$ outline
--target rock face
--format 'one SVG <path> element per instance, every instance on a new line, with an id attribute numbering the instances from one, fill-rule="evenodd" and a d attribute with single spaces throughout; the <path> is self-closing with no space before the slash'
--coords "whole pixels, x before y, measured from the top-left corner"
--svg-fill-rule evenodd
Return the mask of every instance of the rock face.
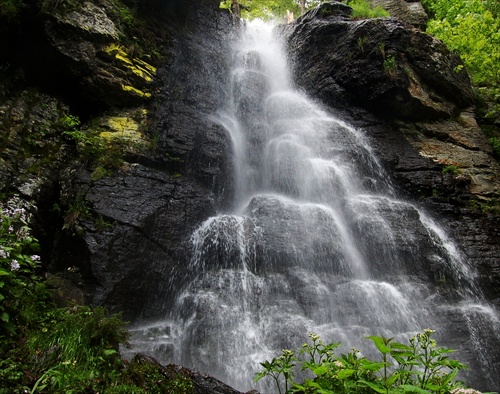
<path id="1" fill-rule="evenodd" d="M 19 194 L 39 209 L 36 226 L 44 230 L 40 237 L 44 247 L 44 259 L 52 271 L 78 270 L 87 301 L 123 311 L 127 319 L 138 318 L 142 312 L 161 313 L 170 289 L 155 278 L 169 276 L 170 270 L 188 259 L 183 246 L 195 226 L 220 207 L 231 192 L 231 145 L 224 129 L 210 118 L 225 97 L 226 57 L 233 23 L 229 13 L 218 11 L 218 2 L 211 0 L 192 2 L 180 1 L 128 3 L 139 8 L 139 17 L 125 4 L 104 0 L 79 3 L 40 1 L 20 10 L 16 20 L 5 20 L 1 41 L 9 62 L 1 65 L 0 127 L 2 131 L 0 183 L 3 192 Z M 21 49 L 12 45 L 15 39 L 25 44 Z M 58 211 L 51 210 L 55 203 Z"/>
<path id="2" fill-rule="evenodd" d="M 453 236 L 462 243 L 464 251 L 481 272 L 481 284 L 492 301 L 499 303 L 498 278 L 495 273 L 500 270 L 500 262 L 493 255 L 499 255 L 498 215 L 483 215 L 466 208 L 498 196 L 500 190 L 499 165 L 492 155 L 491 146 L 477 124 L 473 114 L 473 97 L 468 78 L 456 56 L 448 51 L 442 43 L 401 21 L 389 18 L 366 20 L 350 20 L 350 7 L 336 2 L 322 4 L 283 29 L 295 67 L 296 81 L 308 92 L 334 108 L 353 124 L 361 126 L 369 133 L 379 156 L 403 194 L 425 205 L 453 229 Z M 481 247 L 471 239 L 482 239 L 489 247 Z"/>

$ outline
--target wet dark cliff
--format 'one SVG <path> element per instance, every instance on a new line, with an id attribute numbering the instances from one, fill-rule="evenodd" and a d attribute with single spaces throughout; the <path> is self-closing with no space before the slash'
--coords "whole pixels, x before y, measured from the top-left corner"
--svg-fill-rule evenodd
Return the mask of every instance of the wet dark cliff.
<path id="1" fill-rule="evenodd" d="M 0 189 L 3 200 L 14 199 L 34 215 L 33 225 L 42 244 L 42 257 L 48 272 L 66 272 L 86 302 L 106 305 L 114 311 L 123 311 L 128 320 L 153 318 L 163 314 L 183 278 L 170 279 L 173 267 L 182 267 L 189 258 L 188 240 L 194 229 L 206 218 L 226 208 L 232 192 L 232 147 L 228 133 L 212 116 L 227 98 L 228 48 L 238 26 L 228 13 L 218 9 L 218 1 L 125 1 L 95 0 L 88 2 L 26 0 L 16 14 L 0 16 Z M 365 128 L 394 183 L 406 198 L 419 202 L 445 226 L 480 273 L 478 281 L 488 301 L 500 307 L 500 217 L 487 209 L 499 194 L 499 165 L 474 118 L 474 103 L 470 83 L 458 60 L 444 45 L 411 26 L 394 19 L 351 21 L 348 8 L 339 4 L 325 4 L 283 29 L 294 64 L 297 84 L 353 124 Z"/>
<path id="2" fill-rule="evenodd" d="M 3 38 L 1 111 L 2 151 L 1 187 L 5 197 L 19 196 L 35 215 L 47 268 L 53 272 L 70 270 L 80 274 L 79 283 L 87 301 L 123 311 L 128 319 L 160 311 L 170 289 L 165 282 L 172 264 L 180 264 L 187 258 L 183 244 L 198 223 L 224 204 L 224 198 L 230 189 L 230 142 L 221 125 L 209 119 L 225 98 L 225 58 L 233 30 L 233 22 L 229 14 L 218 10 L 218 2 L 144 2 L 128 4 L 103 0 L 83 3 L 41 1 L 25 3 L 16 16 L 7 18 Z"/>

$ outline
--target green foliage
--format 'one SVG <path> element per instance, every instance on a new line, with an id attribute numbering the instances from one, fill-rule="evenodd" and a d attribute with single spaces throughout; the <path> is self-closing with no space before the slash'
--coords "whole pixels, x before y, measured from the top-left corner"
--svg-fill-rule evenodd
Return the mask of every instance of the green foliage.
<path id="1" fill-rule="evenodd" d="M 261 372 L 256 374 L 255 381 L 258 381 L 264 377 L 269 376 L 274 380 L 280 394 L 288 392 L 288 388 L 293 382 L 293 369 L 297 360 L 294 354 L 291 350 L 283 350 L 281 356 L 273 358 L 270 362 L 266 361 L 260 364 L 265 368 Z M 282 391 L 282 379 L 283 381 L 283 391 Z"/>
<path id="2" fill-rule="evenodd" d="M 241 12 L 241 18 L 250 20 L 255 19 L 270 20 L 274 19 L 283 20 L 286 14 L 287 10 L 294 13 L 295 17 L 299 17 L 301 12 L 299 0 L 241 0 L 239 1 Z M 310 9 L 327 0 L 306 0 L 305 3 L 306 9 Z M 227 9 L 231 9 L 232 0 L 222 0 L 220 3 L 220 8 Z"/>
<path id="3" fill-rule="evenodd" d="M 391 338 L 375 336 L 366 337 L 375 345 L 381 356 L 380 360 L 373 361 L 361 356 L 358 350 L 352 349 L 349 353 L 338 356 L 334 353 L 341 343 L 323 344 L 318 335 L 309 334 L 312 344 L 304 344 L 300 353 L 301 359 L 297 358 L 292 351 L 284 350 L 282 356 L 260 364 L 265 368 L 256 375 L 256 380 L 269 376 L 273 379 L 280 393 L 350 393 L 365 394 L 378 393 L 382 394 L 409 393 L 425 394 L 434 393 L 448 393 L 463 386 L 454 379 L 460 370 L 467 367 L 463 364 L 448 357 L 453 350 L 438 346 L 432 336 L 435 331 L 427 329 L 411 338 L 408 345 L 396 342 Z M 309 372 L 309 377 L 300 383 L 292 383 L 294 366 Z"/>
<path id="4" fill-rule="evenodd" d="M 500 21 L 499 17 L 500 3 L 496 0 L 424 0 L 423 4 L 432 17 L 428 24 L 427 32 L 444 41 L 451 50 L 457 51 L 466 66 L 474 84 L 485 89 L 479 90 L 481 95 L 494 97 L 500 88 Z"/>
<path id="5" fill-rule="evenodd" d="M 18 327 L 22 322 L 21 308 L 23 304 L 36 290 L 36 279 L 35 270 L 39 266 L 40 256 L 35 254 L 39 248 L 37 240 L 32 237 L 27 221 L 27 212 L 23 209 L 0 205 L 0 340 L 4 341 L 17 332 Z"/>
<path id="6" fill-rule="evenodd" d="M 93 387 L 96 379 L 105 383 L 110 377 L 110 373 L 123 366 L 118 350 L 118 344 L 127 342 L 128 334 L 119 315 L 109 316 L 105 308 L 75 307 L 68 309 L 55 309 L 48 312 L 39 322 L 40 329 L 32 334 L 28 341 L 27 346 L 31 354 L 36 355 L 36 360 L 31 361 L 41 375 L 31 392 L 45 391 L 67 393 L 72 388 Z"/>
<path id="7" fill-rule="evenodd" d="M 500 160 L 500 139 L 496 137 L 490 137 L 489 140 L 492 146 L 493 152 L 493 153 L 497 160 Z"/>
<path id="8" fill-rule="evenodd" d="M 443 166 L 442 172 L 444 173 L 448 173 L 454 175 L 456 175 L 460 173 L 461 172 L 460 168 L 455 165 L 451 164 L 452 165 L 448 165 L 444 167 Z"/>
<path id="9" fill-rule="evenodd" d="M 377 18 L 378 17 L 388 17 L 389 13 L 386 10 L 379 6 L 373 7 L 369 1 L 365 0 L 350 0 L 346 3 L 352 7 L 353 11 L 351 17 L 353 19 Z"/>
<path id="10" fill-rule="evenodd" d="M 363 37 L 358 37 L 357 42 L 358 48 L 363 51 L 365 46 L 366 45 L 368 41 L 368 37 L 366 36 L 361 36 Z"/>
<path id="11" fill-rule="evenodd" d="M 242 18 L 251 20 L 256 19 L 268 20 L 275 19 L 282 20 L 288 11 L 292 12 L 297 17 L 301 12 L 299 0 L 239 0 Z M 353 19 L 357 19 L 381 17 L 389 16 L 389 13 L 380 6 L 374 7 L 366 0 L 348 0 L 346 1 L 353 9 Z M 306 9 L 310 9 L 326 1 L 327 0 L 309 0 L 305 2 Z M 231 0 L 223 0 L 220 4 L 220 8 L 231 9 Z"/>
<path id="12" fill-rule="evenodd" d="M 394 55 L 389 55 L 384 58 L 383 65 L 384 71 L 390 78 L 394 78 L 396 77 L 397 69 L 397 64 L 396 59 Z"/>
<path id="13" fill-rule="evenodd" d="M 42 278 L 35 274 L 40 258 L 32 253 L 38 249 L 36 241 L 31 235 L 26 212 L 22 209 L 13 208 L 8 204 L 1 204 L 0 209 L 0 332 L 0 394 L 21 393 L 39 393 L 70 394 L 79 393 L 134 394 L 194 394 L 194 386 L 189 374 L 184 370 L 169 370 L 151 362 L 137 361 L 126 364 L 120 359 L 119 344 L 127 344 L 129 334 L 120 315 L 109 315 L 106 309 L 101 307 L 77 306 L 69 308 L 56 308 Z"/>

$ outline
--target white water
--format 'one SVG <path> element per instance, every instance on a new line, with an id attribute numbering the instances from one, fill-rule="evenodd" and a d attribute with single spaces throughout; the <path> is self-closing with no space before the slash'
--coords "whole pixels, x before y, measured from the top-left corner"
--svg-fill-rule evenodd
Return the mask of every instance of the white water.
<path id="1" fill-rule="evenodd" d="M 417 331 L 429 327 L 437 329 L 445 340 L 456 328 L 447 326 L 448 315 L 469 329 L 468 344 L 474 353 L 492 344 L 481 341 L 482 327 L 473 325 L 472 320 L 483 321 L 485 329 L 498 341 L 499 319 L 493 310 L 482 303 L 473 282 L 474 273 L 443 229 L 417 207 L 395 196 L 363 132 L 336 118 L 293 87 L 285 55 L 279 41 L 273 36 L 270 26 L 262 25 L 248 27 L 240 42 L 234 45 L 231 100 L 215 116 L 232 137 L 236 188 L 232 211 L 206 220 L 192 235 L 193 256 L 189 267 L 181 267 L 193 276 L 177 298 L 167 319 L 147 327 L 138 327 L 132 342 L 137 350 L 149 352 L 163 362 L 176 362 L 216 376 L 242 391 L 255 387 L 251 377 L 260 369 L 260 362 L 278 355 L 283 348 L 298 349 L 310 332 L 319 333 L 324 341 L 342 341 L 347 348 L 369 349 L 366 335 L 385 335 L 404 340 Z M 431 281 L 463 285 L 453 301 L 443 297 Z M 486 365 L 489 360 L 481 360 L 484 368 L 480 373 L 494 384 L 496 378 Z M 269 388 L 259 386 L 265 393 Z"/>

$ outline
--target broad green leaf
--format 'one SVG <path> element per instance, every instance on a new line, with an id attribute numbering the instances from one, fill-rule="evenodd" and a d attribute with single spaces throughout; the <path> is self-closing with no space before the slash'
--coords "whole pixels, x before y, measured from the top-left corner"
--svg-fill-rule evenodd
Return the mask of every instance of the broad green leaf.
<path id="1" fill-rule="evenodd" d="M 379 370 L 385 366 L 387 364 L 383 362 L 371 362 L 369 361 L 362 364 L 360 365 L 361 369 L 375 372 Z"/>
<path id="2" fill-rule="evenodd" d="M 341 369 L 343 370 L 339 370 L 337 374 L 337 378 L 340 380 L 343 380 L 351 376 L 355 373 L 355 370 L 349 369 Z"/>
<path id="3" fill-rule="evenodd" d="M 317 367 L 310 370 L 316 375 L 319 376 L 321 376 L 325 374 L 330 370 L 328 366 L 324 365 L 321 365 Z"/>
<path id="4" fill-rule="evenodd" d="M 431 393 L 429 391 L 413 385 L 400 385 L 399 388 L 403 389 L 403 392 L 406 393 L 427 394 Z"/>
<path id="5" fill-rule="evenodd" d="M 377 384 L 371 382 L 367 382 L 367 381 L 361 379 L 360 382 L 361 383 L 366 386 L 370 388 L 378 393 L 382 394 L 386 394 L 387 389 L 386 391 L 385 387 L 377 385 Z"/>
<path id="6" fill-rule="evenodd" d="M 376 336 L 369 336 L 365 338 L 372 340 L 377 348 L 382 354 L 386 354 L 390 352 L 391 348 L 386 345 L 390 342 L 390 338 L 389 341 L 382 337 Z"/>

